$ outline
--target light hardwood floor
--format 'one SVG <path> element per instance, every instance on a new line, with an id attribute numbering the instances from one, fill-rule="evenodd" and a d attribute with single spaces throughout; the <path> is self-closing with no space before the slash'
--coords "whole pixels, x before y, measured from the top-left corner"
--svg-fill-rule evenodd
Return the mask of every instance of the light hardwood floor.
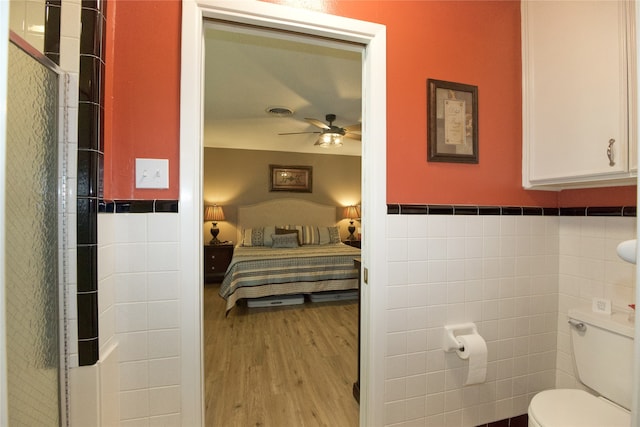
<path id="1" fill-rule="evenodd" d="M 269 308 L 247 308 L 244 304 L 236 306 L 225 319 L 224 313 L 225 303 L 217 294 L 219 285 L 207 284 L 204 291 L 205 393 L 206 427 L 238 426 L 291 427 L 313 426 L 358 427 L 359 407 L 352 394 L 352 386 L 357 377 L 357 302 L 319 303 L 307 303 L 298 306 Z"/>

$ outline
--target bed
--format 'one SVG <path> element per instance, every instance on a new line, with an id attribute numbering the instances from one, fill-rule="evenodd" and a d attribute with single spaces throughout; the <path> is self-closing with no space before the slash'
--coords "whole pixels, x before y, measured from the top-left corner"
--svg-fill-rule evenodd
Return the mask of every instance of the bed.
<path id="1" fill-rule="evenodd" d="M 299 302 L 302 295 L 325 295 L 332 292 L 338 299 L 342 292 L 351 291 L 350 295 L 357 294 L 358 284 L 358 272 L 354 265 L 354 259 L 360 257 L 360 249 L 341 243 L 336 221 L 337 207 L 324 205 L 300 199 L 277 199 L 238 208 L 238 238 L 233 257 L 225 274 L 219 293 L 226 301 L 227 314 L 239 300 L 258 301 L 268 301 L 269 305 L 286 304 L 294 301 Z"/>

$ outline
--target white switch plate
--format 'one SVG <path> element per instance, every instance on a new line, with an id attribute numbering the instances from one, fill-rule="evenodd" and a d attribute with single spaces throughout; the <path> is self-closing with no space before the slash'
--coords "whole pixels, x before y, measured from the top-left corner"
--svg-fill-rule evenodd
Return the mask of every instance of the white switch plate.
<path id="1" fill-rule="evenodd" d="M 168 159 L 153 159 L 137 158 L 135 170 L 136 188 L 163 189 L 169 189 L 169 163 Z"/>

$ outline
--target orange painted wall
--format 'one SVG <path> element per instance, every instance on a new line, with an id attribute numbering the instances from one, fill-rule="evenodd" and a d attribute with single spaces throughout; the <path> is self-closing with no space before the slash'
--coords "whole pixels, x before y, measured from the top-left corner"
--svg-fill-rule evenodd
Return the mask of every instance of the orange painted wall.
<path id="1" fill-rule="evenodd" d="M 490 205 L 569 206 L 579 202 L 579 206 L 635 205 L 635 187 L 610 191 L 606 189 L 564 191 L 560 193 L 524 190 L 521 186 L 521 102 L 520 1 L 358 1 L 335 0 L 315 4 L 314 8 L 331 14 L 384 24 L 387 28 L 387 115 L 388 141 L 387 202 L 392 203 L 467 204 Z M 179 75 L 180 7 L 175 0 L 158 2 L 115 0 L 116 4 L 112 59 L 114 63 L 112 74 L 113 92 L 111 101 L 113 130 L 110 143 L 112 152 L 104 155 L 111 160 L 111 182 L 104 183 L 112 198 L 178 198 L 177 180 L 179 112 L 178 107 Z M 432 163 L 426 162 L 426 81 L 431 78 L 476 85 L 479 89 L 479 145 L 480 163 L 476 165 Z M 169 158 L 172 166 L 170 189 L 164 192 L 133 190 L 133 158 L 145 156 Z M 287 0 L 272 0 L 276 3 L 297 4 Z"/>
<path id="2" fill-rule="evenodd" d="M 179 137 L 181 5 L 179 0 L 147 1 L 117 0 L 109 2 L 107 9 L 107 42 L 105 94 L 105 199 L 179 199 Z M 169 190 L 135 189 L 135 158 L 150 158 L 169 159 Z"/>
<path id="3" fill-rule="evenodd" d="M 565 191 L 560 192 L 558 196 L 558 206 L 563 207 L 605 206 L 636 206 L 636 186 L 626 186 L 622 187 L 617 187 L 590 189 L 584 189 Z"/>

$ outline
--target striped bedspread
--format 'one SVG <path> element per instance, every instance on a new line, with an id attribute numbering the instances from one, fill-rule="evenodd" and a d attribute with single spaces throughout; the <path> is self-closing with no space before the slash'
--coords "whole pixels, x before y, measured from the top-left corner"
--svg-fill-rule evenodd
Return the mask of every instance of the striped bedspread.
<path id="1" fill-rule="evenodd" d="M 360 256 L 360 250 L 341 243 L 324 245 L 308 245 L 295 248 L 247 247 L 240 246 L 235 248 L 233 257 L 220 288 L 219 293 L 227 302 L 227 312 L 234 307 L 237 300 L 244 298 L 256 298 L 275 295 L 281 295 L 335 290 L 358 289 L 358 272 L 354 265 L 354 259 Z"/>

